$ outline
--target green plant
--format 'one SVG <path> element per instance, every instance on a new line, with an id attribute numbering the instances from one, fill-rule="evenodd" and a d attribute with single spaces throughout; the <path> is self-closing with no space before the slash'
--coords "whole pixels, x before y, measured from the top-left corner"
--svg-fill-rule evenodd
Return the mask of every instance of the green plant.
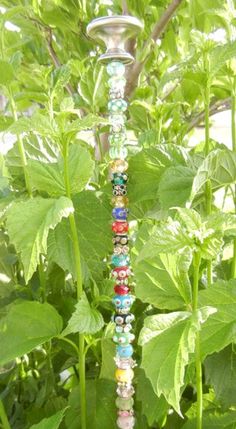
<path id="1" fill-rule="evenodd" d="M 130 146 L 129 181 L 130 214 L 135 238 L 132 248 L 132 263 L 136 280 L 135 329 L 137 338 L 136 357 L 139 367 L 136 371 L 136 403 L 137 429 L 197 429 L 234 428 L 236 424 L 235 377 L 236 269 L 236 226 L 235 203 L 236 164 L 235 87 L 235 12 L 231 0 L 160 1 L 157 6 L 152 0 L 113 2 L 111 7 L 106 2 L 63 0 L 38 1 L 2 0 L 2 12 L 0 16 L 0 83 L 3 97 L 0 125 L 2 136 L 0 166 L 0 293 L 1 307 L 0 330 L 1 351 L 0 356 L 0 420 L 2 429 L 80 428 L 115 429 L 114 348 L 111 323 L 113 284 L 109 277 L 109 255 L 112 251 L 111 239 L 107 142 L 107 89 L 105 72 L 90 53 L 96 49 L 86 35 L 86 25 L 98 15 L 127 12 L 144 20 L 145 28 L 135 46 L 129 45 L 137 60 L 128 73 L 127 95 L 129 99 L 128 128 L 139 144 Z M 211 114 L 232 108 L 232 148 L 211 138 Z M 196 125 L 205 125 L 205 140 L 192 147 L 189 140 Z M 10 134 L 15 141 L 11 148 L 5 143 Z M 226 38 L 217 43 L 216 37 L 219 32 Z"/>

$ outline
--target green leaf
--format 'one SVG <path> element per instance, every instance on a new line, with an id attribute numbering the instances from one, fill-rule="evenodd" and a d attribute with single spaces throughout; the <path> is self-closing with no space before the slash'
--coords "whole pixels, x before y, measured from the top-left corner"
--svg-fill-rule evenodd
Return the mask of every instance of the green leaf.
<path id="1" fill-rule="evenodd" d="M 82 262 L 84 274 L 97 280 L 102 280 L 104 276 L 103 271 L 105 267 L 103 259 L 108 253 L 112 251 L 112 237 L 111 230 L 108 226 L 111 218 L 110 212 L 95 195 L 92 191 L 84 191 L 74 197 L 73 201 L 75 209 L 75 214 Z M 71 233 L 69 224 L 66 220 L 59 224 L 54 230 L 50 232 L 48 240 L 48 253 L 50 260 L 54 261 L 65 270 L 71 272 L 76 279 L 75 264 L 73 253 L 73 246 L 71 238 Z M 102 241 L 99 237 L 103 237 Z"/>
<path id="2" fill-rule="evenodd" d="M 133 264 L 134 273 L 136 281 L 135 294 L 141 301 L 150 303 L 158 308 L 172 310 L 180 308 L 191 301 L 191 286 L 188 276 L 188 272 L 191 261 L 191 254 L 187 250 L 182 254 L 158 254 L 154 257 L 147 257 L 138 262 L 134 261 Z M 139 254 L 140 250 L 145 242 L 152 234 L 152 228 L 144 224 L 140 229 L 135 242 L 135 253 Z"/>
<path id="3" fill-rule="evenodd" d="M 151 237 L 146 243 L 139 254 L 137 261 L 138 262 L 149 257 L 150 258 L 154 257 L 160 253 L 175 253 L 188 247 L 193 247 L 193 240 L 185 229 L 181 225 L 179 221 L 173 221 L 170 217 L 167 222 L 161 227 L 154 227 L 152 233 Z"/>
<path id="4" fill-rule="evenodd" d="M 115 344 L 112 339 L 114 332 L 114 323 L 109 323 L 106 328 L 104 334 L 104 335 L 101 340 L 102 358 L 101 369 L 99 377 L 102 379 L 108 379 L 113 381 L 116 368 L 114 357 L 116 353 L 116 348 Z"/>
<path id="5" fill-rule="evenodd" d="M 212 76 L 215 76 L 222 66 L 225 66 L 225 63 L 230 60 L 236 57 L 236 41 L 235 41 L 217 46 L 213 49 L 211 51 L 209 56 L 210 72 Z"/>
<path id="6" fill-rule="evenodd" d="M 43 419 L 41 422 L 30 427 L 30 429 L 58 429 L 64 417 L 65 412 L 67 408 L 63 408 L 65 409 L 61 410 L 52 416 L 48 418 Z"/>
<path id="7" fill-rule="evenodd" d="M 1 60 L 0 61 L 0 85 L 9 85 L 14 78 L 14 70 L 11 64 L 5 61 Z"/>
<path id="8" fill-rule="evenodd" d="M 64 135 L 70 138 L 77 134 L 80 131 L 93 128 L 95 126 L 101 124 L 108 124 L 108 120 L 98 116 L 91 114 L 88 115 L 80 119 L 78 119 L 70 123 L 66 124 L 65 128 L 63 131 Z"/>
<path id="9" fill-rule="evenodd" d="M 203 429 L 232 429 L 235 427 L 236 417 L 236 411 L 229 411 L 228 413 L 224 414 L 208 415 L 203 413 Z M 190 420 L 182 426 L 182 429 L 195 429 L 196 427 L 196 418 Z M 230 426 L 234 423 L 233 427 Z"/>
<path id="10" fill-rule="evenodd" d="M 138 401 L 141 401 L 142 405 L 142 412 L 147 418 L 149 426 L 154 426 L 155 423 L 162 424 L 166 416 L 169 407 L 167 402 L 163 396 L 157 397 L 148 378 L 146 378 L 143 370 L 139 368 L 138 372 L 136 369 L 137 378 L 137 382 L 136 397 Z"/>
<path id="11" fill-rule="evenodd" d="M 54 337 L 60 334 L 62 327 L 62 319 L 54 308 L 47 303 L 41 304 L 38 302 L 31 302 L 29 301 L 21 302 L 22 301 L 13 303 L 7 310 L 6 316 L 0 320 L 0 338 L 2 349 L 0 359 L 0 364 L 3 365 L 13 359 L 29 352 L 36 347 L 44 343 Z"/>
<path id="12" fill-rule="evenodd" d="M 80 332 L 80 333 L 93 334 L 100 330 L 104 326 L 104 322 L 103 318 L 101 314 L 97 309 L 92 307 L 88 301 L 85 293 L 84 292 L 77 304 L 76 303 L 75 309 L 69 321 L 67 326 L 62 334 L 66 336 L 68 334 Z"/>
<path id="13" fill-rule="evenodd" d="M 218 353 L 215 353 L 208 357 L 207 358 L 204 363 L 205 370 L 206 382 L 214 387 L 216 398 L 224 407 L 227 411 L 231 406 L 236 406 L 236 355 L 233 349 L 233 345 L 230 345 Z"/>
<path id="14" fill-rule="evenodd" d="M 161 178 L 159 185 L 158 193 L 159 195 L 161 206 L 164 209 L 168 209 L 175 206 L 184 206 L 188 200 L 190 196 L 194 174 L 193 170 L 188 167 L 183 166 L 179 166 L 173 167 L 168 168 L 164 173 Z"/>
<path id="15" fill-rule="evenodd" d="M 183 148 L 172 144 L 160 145 L 156 148 L 144 149 L 136 155 L 131 158 L 129 163 L 130 171 L 132 171 L 129 184 L 130 199 L 131 203 L 151 199 L 157 199 L 160 179 L 166 168 L 173 166 L 180 165 L 186 166 L 189 160 L 188 152 Z"/>
<path id="16" fill-rule="evenodd" d="M 227 150 L 216 149 L 209 154 L 204 160 L 198 169 L 195 177 L 193 181 L 192 189 L 190 198 L 191 202 L 197 195 L 202 194 L 204 190 L 203 188 L 209 178 L 211 182 L 213 192 L 214 191 L 222 187 L 236 182 L 236 153 L 231 151 Z"/>
<path id="17" fill-rule="evenodd" d="M 28 167 L 31 183 L 38 190 L 46 192 L 52 196 L 66 195 L 64 161 L 60 156 L 56 163 L 43 163 L 39 161 L 31 160 L 28 163 Z M 94 165 L 89 152 L 84 148 L 77 144 L 74 144 L 69 147 L 68 168 L 71 194 L 75 194 L 83 190 L 93 173 Z"/>
<path id="18" fill-rule="evenodd" d="M 200 335 L 202 359 L 215 352 L 218 352 L 223 349 L 235 339 L 236 306 L 236 280 L 230 280 L 229 282 L 219 281 L 215 283 L 207 289 L 199 292 L 199 305 L 209 305 L 217 309 L 217 312 L 208 319 L 205 324 Z"/>
<path id="19" fill-rule="evenodd" d="M 139 343 L 143 347 L 142 362 L 141 366 L 145 371 L 146 375 L 150 380 L 155 393 L 159 396 L 163 394 L 170 405 L 181 415 L 180 406 L 181 388 L 184 384 L 184 378 L 186 365 L 190 362 L 190 355 L 194 352 L 196 331 L 197 332 L 201 329 L 201 325 L 215 310 L 209 307 L 204 307 L 195 313 L 183 312 L 177 312 L 166 314 L 162 314 L 151 316 L 146 318 L 140 334 Z"/>
<path id="20" fill-rule="evenodd" d="M 115 383 L 106 379 L 96 379 L 94 380 L 87 380 L 86 384 L 87 424 L 87 428 L 106 429 L 117 429 L 116 420 L 117 410 L 115 406 L 115 401 L 116 397 L 115 392 Z M 81 413 L 80 406 L 80 390 L 78 385 L 71 392 L 69 398 L 69 405 L 70 407 L 66 415 L 65 421 L 68 428 L 73 429 L 81 428 L 80 417 Z"/>
<path id="21" fill-rule="evenodd" d="M 46 254 L 47 250 L 47 238 L 50 229 L 54 229 L 56 225 L 60 222 L 63 217 L 68 217 L 73 211 L 72 201 L 65 197 L 62 197 L 58 199 L 45 199 L 38 197 L 26 201 L 14 202 L 8 210 L 7 217 L 7 227 L 11 242 L 15 245 L 17 252 L 20 253 L 21 258 L 24 268 L 24 272 L 26 283 L 31 278 L 36 269 L 39 262 L 40 253 Z"/>

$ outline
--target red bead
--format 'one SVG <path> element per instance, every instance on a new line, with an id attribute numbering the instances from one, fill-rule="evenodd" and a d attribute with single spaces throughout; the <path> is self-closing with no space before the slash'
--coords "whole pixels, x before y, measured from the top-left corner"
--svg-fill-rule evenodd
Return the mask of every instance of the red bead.
<path id="1" fill-rule="evenodd" d="M 128 231 L 129 227 L 129 226 L 128 222 L 122 222 L 116 221 L 112 223 L 112 231 L 116 233 L 121 233 L 119 234 L 126 233 Z"/>
<path id="2" fill-rule="evenodd" d="M 119 285 L 116 285 L 114 288 L 115 293 L 119 295 L 124 295 L 129 293 L 130 292 L 130 288 L 127 286 L 123 284 Z"/>
<path id="3" fill-rule="evenodd" d="M 117 267 L 112 270 L 112 274 L 113 278 L 120 280 L 124 280 L 124 279 L 129 277 L 132 273 L 129 267 L 128 266 L 125 266 L 121 267 Z"/>

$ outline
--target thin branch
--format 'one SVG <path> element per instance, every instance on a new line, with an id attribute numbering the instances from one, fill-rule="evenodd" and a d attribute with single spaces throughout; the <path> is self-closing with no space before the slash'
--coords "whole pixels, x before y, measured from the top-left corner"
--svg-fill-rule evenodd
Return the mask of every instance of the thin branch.
<path id="1" fill-rule="evenodd" d="M 231 105 L 231 99 L 230 97 L 222 100 L 218 100 L 210 105 L 210 112 L 209 110 L 210 116 L 212 116 L 216 114 L 230 109 Z M 186 133 L 189 133 L 192 129 L 201 124 L 204 119 L 205 111 L 202 111 L 193 118 L 192 119 L 189 124 L 187 129 Z"/>
<path id="2" fill-rule="evenodd" d="M 136 61 L 130 70 L 129 75 L 127 80 L 126 91 L 126 95 L 129 96 L 131 95 L 137 85 L 138 78 L 150 53 L 150 49 L 148 49 L 151 41 L 155 41 L 160 37 L 163 32 L 179 6 L 183 0 L 173 0 L 154 27 L 150 36 L 145 42 L 142 50 L 144 54 L 147 50 L 147 52 L 142 61 Z"/>
<path id="3" fill-rule="evenodd" d="M 58 58 L 53 46 L 52 32 L 51 28 L 49 29 L 47 29 L 47 33 L 48 37 L 46 37 L 47 45 L 49 53 L 51 57 L 52 61 L 56 68 L 59 68 L 61 65 L 59 58 Z M 69 83 L 65 85 L 65 87 L 70 96 L 72 96 L 74 92 L 74 90 L 71 84 L 69 84 Z"/>
<path id="4" fill-rule="evenodd" d="M 127 2 L 126 0 L 122 0 L 122 15 L 129 15 L 129 11 L 128 9 Z"/>

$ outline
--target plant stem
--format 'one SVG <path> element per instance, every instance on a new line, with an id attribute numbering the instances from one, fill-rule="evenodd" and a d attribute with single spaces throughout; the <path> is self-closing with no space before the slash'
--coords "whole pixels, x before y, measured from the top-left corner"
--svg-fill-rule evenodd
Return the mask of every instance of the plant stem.
<path id="1" fill-rule="evenodd" d="M 2 401 L 0 399 L 0 417 L 2 422 L 3 428 L 4 429 L 11 429 L 11 428 L 6 412 Z"/>
<path id="2" fill-rule="evenodd" d="M 234 76 L 233 79 L 232 89 L 231 118 L 231 123 L 232 143 L 232 149 L 236 154 L 236 76 Z M 232 278 L 236 278 L 236 237 L 233 242 L 233 256 L 231 270 L 231 274 Z M 236 214 L 236 187 L 235 185 L 234 198 L 234 202 L 235 212 Z"/>
<path id="3" fill-rule="evenodd" d="M 86 429 L 86 383 L 85 370 L 84 335 L 79 333 L 79 350 L 78 354 L 79 362 L 80 389 L 81 416 L 81 429 Z M 72 237 L 73 247 L 76 266 L 77 288 L 77 299 L 79 300 L 83 292 L 82 274 L 81 265 L 80 249 L 75 219 L 74 213 L 69 214 L 69 220 Z M 67 197 L 71 199 L 70 182 L 69 176 L 68 155 L 69 143 L 67 142 L 65 143 L 64 162 L 64 177 Z"/>
<path id="4" fill-rule="evenodd" d="M 210 114 L 209 110 L 210 106 L 210 84 L 207 82 L 205 93 L 204 102 L 205 106 L 205 156 L 209 156 L 208 155 L 210 151 L 210 135 L 209 118 Z M 211 214 L 212 200 L 212 190 L 211 181 L 207 180 L 205 187 L 205 196 L 206 210 L 206 214 L 209 215 Z M 212 261 L 210 260 L 208 261 L 207 262 L 207 283 L 209 287 L 212 282 Z M 207 64 L 207 59 L 206 62 Z"/>
<path id="5" fill-rule="evenodd" d="M 46 288 L 46 280 L 45 275 L 43 262 L 42 257 L 42 255 L 40 255 L 40 262 L 38 266 L 39 276 L 41 289 L 42 297 L 42 302 L 46 302 L 47 301 Z"/>
<path id="6" fill-rule="evenodd" d="M 24 147 L 23 140 L 20 134 L 17 134 L 17 138 L 18 150 L 20 155 L 25 181 L 25 183 L 26 189 L 30 198 L 32 198 L 32 190 L 30 182 L 29 175 L 27 169 L 27 160 Z M 18 116 L 15 102 L 10 86 L 8 86 L 9 99 L 13 116 L 13 118 L 15 122 L 18 120 Z"/>
<path id="7" fill-rule="evenodd" d="M 196 379 L 197 401 L 197 422 L 196 429 L 202 429 L 202 418 L 203 404 L 202 381 L 202 367 L 201 362 L 200 343 L 199 331 L 198 333 L 197 331 L 195 341 L 195 357 Z M 193 311 L 196 311 L 198 307 L 198 291 L 199 275 L 199 271 L 201 260 L 201 256 L 199 252 L 195 252 L 193 258 L 193 266 L 194 270 L 193 277 L 193 298 L 192 305 Z"/>

